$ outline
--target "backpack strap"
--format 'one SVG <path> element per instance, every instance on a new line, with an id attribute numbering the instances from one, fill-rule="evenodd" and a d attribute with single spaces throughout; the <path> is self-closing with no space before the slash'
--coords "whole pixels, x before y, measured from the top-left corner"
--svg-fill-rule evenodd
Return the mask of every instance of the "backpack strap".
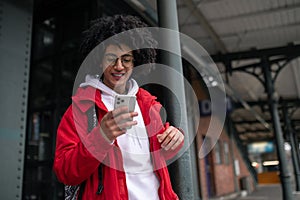
<path id="1" fill-rule="evenodd" d="M 98 188 L 96 194 L 99 195 L 101 194 L 104 188 L 103 181 L 103 177 L 102 164 L 101 162 L 98 168 Z M 78 195 L 77 200 L 82 200 L 82 198 L 86 182 L 87 181 L 85 181 L 81 183 L 79 188 L 79 192 Z"/>
<path id="2" fill-rule="evenodd" d="M 99 180 L 98 184 L 98 188 L 96 194 L 99 194 L 97 195 L 101 194 L 104 188 L 103 181 L 103 171 L 102 164 L 101 162 L 98 168 L 98 182 Z"/>
<path id="3" fill-rule="evenodd" d="M 80 184 L 75 186 L 65 185 L 65 200 L 82 200 L 84 189 L 85 189 L 86 181 L 84 181 Z M 97 110 L 96 106 L 92 106 L 86 113 L 88 118 L 88 133 L 89 133 L 98 125 L 98 121 Z M 98 168 L 98 180 L 99 180 L 98 184 L 98 188 L 96 192 L 97 195 L 101 194 L 101 191 L 102 193 L 104 187 L 103 184 L 103 175 L 102 164 L 101 162 Z"/>
<path id="4" fill-rule="evenodd" d="M 82 197 L 83 193 L 86 183 L 86 181 L 85 181 L 81 183 L 79 188 L 79 192 L 78 195 L 77 200 L 82 200 Z"/>
<path id="5" fill-rule="evenodd" d="M 86 113 L 88 118 L 88 133 L 90 133 L 98 124 L 98 118 L 96 108 L 97 110 L 96 106 L 92 106 Z"/>
<path id="6" fill-rule="evenodd" d="M 90 132 L 98 125 L 98 121 L 97 108 L 98 107 L 94 106 L 87 111 L 88 121 L 88 132 Z M 96 194 L 101 194 L 101 191 L 102 193 L 104 187 L 103 184 L 103 174 L 102 165 L 101 162 L 98 168 L 98 188 Z M 78 200 L 82 199 L 80 198 L 79 197 L 81 197 L 84 189 L 84 185 L 81 185 L 80 190 L 81 194 L 80 196 L 80 192 L 78 196 Z M 85 185 L 85 182 L 84 183 Z"/>

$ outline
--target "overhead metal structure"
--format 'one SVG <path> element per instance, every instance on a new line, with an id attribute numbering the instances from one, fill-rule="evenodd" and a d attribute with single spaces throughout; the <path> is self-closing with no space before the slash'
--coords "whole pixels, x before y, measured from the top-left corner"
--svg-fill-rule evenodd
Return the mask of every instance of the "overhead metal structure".
<path id="1" fill-rule="evenodd" d="M 293 132 L 295 145 L 290 145 L 299 153 L 299 149 L 292 146 L 299 146 L 300 131 L 300 108 L 299 104 L 300 94 L 300 60 L 299 56 L 300 48 L 300 0 L 269 0 L 263 1 L 255 0 L 251 1 L 243 0 L 177 0 L 179 28 L 180 32 L 186 34 L 194 39 L 205 48 L 217 64 L 227 83 L 248 106 L 235 105 L 235 109 L 231 114 L 232 122 L 237 131 L 238 137 L 244 145 L 257 141 L 273 141 L 276 137 L 278 155 L 281 165 L 285 168 L 284 142 L 291 142 L 284 115 L 290 119 L 290 128 Z M 290 186 L 287 170 L 282 169 L 283 187 L 286 191 L 284 198 L 289 200 Z M 145 12 L 155 12 L 157 0 L 147 0 L 147 8 Z M 263 122 L 258 120 L 253 113 L 257 113 L 265 122 L 273 125 L 273 130 L 268 130 Z M 284 109 L 284 102 L 286 102 L 288 115 Z M 299 162 L 299 158 L 293 162 Z"/>
<path id="2" fill-rule="evenodd" d="M 271 75 L 274 80 L 273 82 L 276 83 L 280 77 L 282 71 L 286 68 L 290 67 L 291 63 L 297 61 L 297 59 L 300 55 L 300 45 L 293 45 L 291 44 L 283 47 L 264 49 L 254 49 L 247 51 L 238 52 L 225 54 L 217 54 L 212 56 L 215 62 L 222 63 L 224 64 L 225 68 L 224 72 L 230 76 L 238 72 L 242 72 L 253 76 L 259 81 L 262 86 L 265 86 L 265 80 L 264 73 L 262 65 L 261 58 L 266 57 L 271 58 L 267 61 L 271 66 Z M 278 95 L 279 107 L 282 112 L 281 105 L 286 104 L 289 108 L 294 110 L 293 115 L 295 115 L 294 117 L 290 116 L 292 122 L 298 121 L 299 117 L 297 116 L 297 112 L 300 105 L 300 100 L 297 93 L 292 97 L 290 96 L 284 97 L 277 93 L 274 94 Z M 258 121 L 252 120 L 248 120 L 244 117 L 238 119 L 238 113 L 234 120 L 235 125 L 242 129 L 241 134 L 250 133 L 261 132 L 260 130 L 262 129 Z M 261 95 L 263 96 L 258 99 L 254 100 L 249 100 L 245 99 L 250 106 L 255 109 L 259 111 L 265 118 L 268 123 L 271 122 L 270 117 L 267 113 L 268 107 L 268 102 L 266 96 Z M 247 64 L 233 67 L 232 64 L 239 61 L 243 61 L 247 59 Z M 250 124 L 252 125 L 251 130 L 246 130 L 248 129 L 243 127 Z M 265 139 L 270 140 L 269 135 L 265 134 Z M 237 110 L 243 108 L 240 106 L 236 105 Z M 283 115 L 282 113 L 281 119 L 282 123 L 284 120 Z M 247 144 L 247 138 L 242 138 L 246 142 Z M 233 83 L 231 83 L 232 87 L 235 87 Z M 228 82 L 234 82 L 232 79 Z M 248 83 L 250 84 L 254 82 L 253 81 Z M 243 111 L 241 109 L 240 115 Z M 255 124 L 256 126 L 252 126 Z M 295 123 L 292 124 L 296 125 Z"/>
<path id="3" fill-rule="evenodd" d="M 280 97 L 298 99 L 300 98 L 300 82 L 298 76 L 300 75 L 298 58 L 295 60 L 299 53 L 300 34 L 300 18 L 298 14 L 300 11 L 299 0 L 288 0 L 284 1 L 276 0 L 269 0 L 263 1 L 255 0 L 251 1 L 243 0 L 178 0 L 177 4 L 179 27 L 179 31 L 191 37 L 204 47 L 212 57 L 217 64 L 220 70 L 224 75 L 224 80 L 228 81 L 229 85 L 241 96 L 244 101 L 260 101 L 266 98 L 262 82 L 256 82 L 259 80 L 244 74 L 239 77 L 240 73 L 231 74 L 235 70 L 241 70 L 243 66 L 248 67 L 250 63 L 257 66 L 256 61 L 259 65 L 261 55 L 272 57 L 271 63 L 278 63 L 282 65 L 282 61 L 288 62 L 293 60 L 286 69 L 277 74 L 278 78 L 275 84 L 275 88 Z M 140 2 L 144 9 L 139 11 L 148 17 L 153 15 L 152 22 L 155 21 L 156 4 L 156 0 L 144 0 Z M 235 115 L 239 115 L 246 121 L 253 118 L 246 111 L 242 113 L 241 109 L 235 111 Z M 292 120 L 300 119 L 300 111 L 297 110 L 294 114 Z M 229 72 L 227 61 L 234 60 Z M 264 116 L 269 114 L 261 112 L 258 108 L 252 107 Z M 243 137 L 243 141 L 247 144 L 247 138 Z M 282 54 L 285 57 L 275 57 Z M 285 88 L 291 88 L 289 93 Z M 252 73 L 245 70 L 243 72 Z M 244 84 L 246 80 L 248 84 Z"/>

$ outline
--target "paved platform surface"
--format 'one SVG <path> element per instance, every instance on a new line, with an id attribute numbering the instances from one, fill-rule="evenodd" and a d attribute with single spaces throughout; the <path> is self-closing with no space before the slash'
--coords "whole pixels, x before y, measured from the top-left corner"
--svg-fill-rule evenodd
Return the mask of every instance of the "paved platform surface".
<path id="1" fill-rule="evenodd" d="M 258 185 L 253 193 L 250 194 L 245 197 L 239 197 L 235 199 L 237 200 L 283 200 L 282 192 L 282 188 L 280 184 L 276 184 L 272 185 Z M 294 200 L 300 200 L 300 193 L 298 192 L 293 192 Z"/>
<path id="2" fill-rule="evenodd" d="M 255 191 L 250 194 L 243 196 L 242 194 L 238 194 L 230 196 L 217 198 L 218 200 L 284 200 L 282 196 L 282 189 L 280 184 L 272 184 L 270 185 L 259 185 L 257 186 Z M 293 193 L 294 197 L 294 200 L 300 200 L 300 194 L 299 192 L 295 192 Z"/>
<path id="3" fill-rule="evenodd" d="M 282 200 L 282 190 L 281 185 L 277 184 L 273 185 L 259 185 L 257 186 L 255 191 L 248 195 L 244 197 L 239 197 L 235 199 L 237 200 Z"/>

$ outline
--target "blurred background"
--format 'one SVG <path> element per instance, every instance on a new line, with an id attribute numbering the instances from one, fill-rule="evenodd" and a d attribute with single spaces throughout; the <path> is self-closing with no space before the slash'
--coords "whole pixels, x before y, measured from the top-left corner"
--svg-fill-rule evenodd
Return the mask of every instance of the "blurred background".
<path id="1" fill-rule="evenodd" d="M 222 132 L 216 143 L 206 134 L 211 120 L 219 117 L 212 115 L 211 108 L 210 89 L 220 93 L 224 92 L 218 87 L 221 83 L 215 75 L 209 72 L 210 67 L 199 63 L 204 70 L 200 73 L 195 66 L 182 58 L 181 70 L 196 94 L 200 117 L 186 123 L 189 131 L 193 131 L 193 127 L 200 127 L 192 134 L 196 135 L 191 146 L 183 157 L 170 166 L 170 170 L 174 187 L 181 199 L 208 199 L 237 198 L 252 194 L 261 185 L 277 185 L 280 193 L 279 199 L 292 200 L 300 190 L 300 154 L 299 150 L 300 122 L 300 0 L 168 0 L 22 0 L 0 0 L 0 87 L 1 97 L 0 110 L 2 114 L 0 122 L 0 156 L 1 160 L 0 175 L 0 199 L 36 199 L 49 200 L 64 199 L 63 185 L 57 181 L 52 169 L 55 148 L 56 130 L 62 115 L 70 104 L 74 82 L 79 68 L 84 58 L 78 53 L 83 31 L 88 28 L 90 20 L 103 16 L 118 14 L 130 14 L 139 16 L 150 26 L 167 26 L 175 23 L 175 29 L 197 41 L 211 57 L 220 72 L 225 86 L 226 98 L 226 116 L 224 127 L 222 120 L 214 126 L 222 126 Z M 172 122 L 172 106 L 169 101 L 170 94 L 154 85 L 146 87 L 157 96 L 167 110 L 168 116 Z M 209 147 L 211 140 L 211 149 L 205 157 L 197 157 L 204 140 Z M 188 55 L 196 62 L 203 56 L 182 47 L 182 52 Z M 187 93 L 186 106 L 187 114 L 195 112 L 189 108 L 191 102 Z M 184 113 L 181 117 L 187 119 Z"/>

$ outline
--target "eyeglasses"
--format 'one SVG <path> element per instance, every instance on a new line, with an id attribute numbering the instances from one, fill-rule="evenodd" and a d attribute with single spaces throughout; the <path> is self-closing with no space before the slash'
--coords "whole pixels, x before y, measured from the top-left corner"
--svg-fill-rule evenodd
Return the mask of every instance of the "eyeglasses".
<path id="1" fill-rule="evenodd" d="M 129 67 L 133 66 L 134 60 L 134 59 L 133 55 L 127 54 L 121 55 L 123 56 L 118 57 L 114 54 L 106 54 L 104 57 L 104 64 L 107 66 L 115 66 L 117 63 L 119 58 L 120 60 L 121 58 L 121 62 L 124 67 Z"/>

